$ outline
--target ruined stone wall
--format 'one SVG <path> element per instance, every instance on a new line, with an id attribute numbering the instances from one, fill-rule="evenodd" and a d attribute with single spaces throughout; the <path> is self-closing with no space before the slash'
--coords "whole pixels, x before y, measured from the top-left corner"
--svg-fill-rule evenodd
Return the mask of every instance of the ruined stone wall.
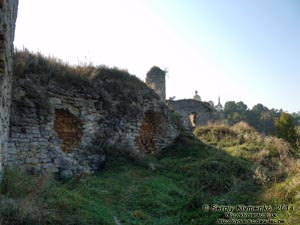
<path id="1" fill-rule="evenodd" d="M 15 25 L 17 14 L 18 0 L 1 0 L 0 3 L 0 175 L 2 168 L 3 164 L 6 159 L 7 144 L 9 123 L 9 118 L 11 99 L 12 73 L 12 69 L 13 57 L 12 59 L 13 51 L 13 43 L 14 37 Z"/>
<path id="2" fill-rule="evenodd" d="M 151 68 L 147 74 L 146 79 L 146 84 L 158 94 L 163 102 L 165 102 L 166 98 L 166 85 L 165 78 L 166 72 L 162 70 L 158 67 L 155 66 Z"/>
<path id="3" fill-rule="evenodd" d="M 75 96 L 61 95 L 60 93 L 50 92 L 45 93 L 38 91 L 36 96 L 28 94 L 33 91 L 43 88 L 35 86 L 30 80 L 21 80 L 16 81 L 13 93 L 13 106 L 12 110 L 8 150 L 8 165 L 22 167 L 23 170 L 34 173 L 38 173 L 44 171 L 60 172 L 62 176 L 69 176 L 77 172 L 96 170 L 104 160 L 104 153 L 96 147 L 92 148 L 92 141 L 96 138 L 97 122 L 101 117 L 101 113 L 97 112 L 95 105 L 96 99 L 92 98 L 83 98 L 79 96 Z"/>
<path id="4" fill-rule="evenodd" d="M 207 125 L 210 121 L 214 120 L 214 115 L 216 110 L 209 105 L 209 103 L 199 101 L 191 99 L 184 99 L 182 100 L 175 100 L 177 101 L 171 100 L 167 101 L 167 105 L 179 115 L 185 128 L 190 129 L 191 129 L 197 126 L 203 126 Z"/>
<path id="5" fill-rule="evenodd" d="M 62 176 L 69 176 L 75 173 L 95 171 L 103 166 L 107 151 L 119 150 L 138 153 L 154 154 L 172 143 L 179 134 L 178 129 L 170 117 L 168 107 L 156 97 L 149 97 L 150 89 L 145 86 L 145 90 L 128 92 L 125 87 L 117 89 L 118 83 L 109 82 L 105 85 L 109 88 L 103 89 L 104 82 L 97 83 L 94 90 L 69 86 L 53 81 L 43 84 L 36 81 L 34 76 L 23 76 L 15 82 L 13 93 L 13 108 L 12 112 L 9 144 L 8 165 L 15 166 L 34 173 L 38 173 L 49 170 L 58 173 Z M 124 91 L 133 98 L 124 99 L 125 94 L 118 94 L 119 89 Z M 109 92 L 115 88 L 114 92 Z"/>

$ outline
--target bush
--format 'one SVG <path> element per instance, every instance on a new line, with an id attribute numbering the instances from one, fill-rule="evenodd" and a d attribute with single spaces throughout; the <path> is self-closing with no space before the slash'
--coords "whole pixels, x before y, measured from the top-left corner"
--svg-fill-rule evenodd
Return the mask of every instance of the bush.
<path id="1" fill-rule="evenodd" d="M 31 224 L 40 224 L 46 221 L 46 218 L 50 218 L 51 213 L 45 206 L 41 198 L 41 196 L 45 190 L 47 184 L 49 180 L 49 175 L 39 176 L 34 176 L 22 173 L 16 169 L 7 169 L 6 167 L 4 174 L 3 179 L 1 183 L 0 198 L 0 224 L 8 225 Z"/>

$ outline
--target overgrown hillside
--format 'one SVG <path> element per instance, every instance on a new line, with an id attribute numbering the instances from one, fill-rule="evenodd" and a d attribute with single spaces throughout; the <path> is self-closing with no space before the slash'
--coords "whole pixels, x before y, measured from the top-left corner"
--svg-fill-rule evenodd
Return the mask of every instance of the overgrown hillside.
<path id="1" fill-rule="evenodd" d="M 245 103 L 241 101 L 237 102 L 233 101 L 226 102 L 222 111 L 223 121 L 227 124 L 231 126 L 242 121 L 246 122 L 260 132 L 266 134 L 271 134 L 283 138 L 288 141 L 292 144 L 297 144 L 297 138 L 300 144 L 300 135 L 299 131 L 300 127 L 300 113 L 295 113 L 289 114 L 281 109 L 279 110 L 274 108 L 270 109 L 262 104 L 256 104 L 250 109 Z M 288 138 L 285 133 L 289 133 Z M 298 147 L 300 146 L 298 143 Z"/>
<path id="2" fill-rule="evenodd" d="M 240 204 L 251 205 L 266 204 L 270 205 L 283 204 L 293 205 L 295 210 L 278 212 L 278 218 L 287 220 L 289 224 L 296 225 L 299 218 L 299 193 L 300 185 L 297 178 L 299 171 L 295 154 L 289 145 L 279 139 L 261 136 L 253 129 L 245 125 L 239 125 L 231 128 L 225 127 L 211 127 L 199 128 L 195 130 L 195 135 L 206 143 L 200 141 L 191 136 L 181 136 L 173 146 L 154 158 L 136 158 L 116 152 L 110 155 L 104 170 L 92 176 L 82 174 L 69 180 L 55 180 L 49 176 L 37 177 L 21 175 L 13 171 L 7 170 L 1 186 L 1 204 L 0 211 L 3 224 L 140 224 L 195 224 L 215 225 L 218 218 L 224 218 L 224 212 L 205 212 L 202 208 L 203 204 L 235 205 Z"/>
<path id="3" fill-rule="evenodd" d="M 129 225 L 176 225 L 216 225 L 219 218 L 225 218 L 224 211 L 207 210 L 206 205 L 232 206 L 243 205 L 272 205 L 277 215 L 275 219 L 285 219 L 287 224 L 298 225 L 300 220 L 299 209 L 300 174 L 299 153 L 286 142 L 278 138 L 261 135 L 253 128 L 243 122 L 232 127 L 222 126 L 212 126 L 195 128 L 194 135 L 183 134 L 177 138 L 174 144 L 155 156 L 143 156 L 131 155 L 116 146 L 110 146 L 104 149 L 106 157 L 102 170 L 93 175 L 82 173 L 70 179 L 59 179 L 51 174 L 37 176 L 20 173 L 17 169 L 6 169 L 0 188 L 0 225 L 86 225 L 106 224 Z M 35 55 L 25 51 L 16 53 L 15 66 L 16 79 L 31 77 L 36 86 L 54 82 L 53 89 L 58 83 L 64 87 L 73 86 L 67 90 L 76 89 L 85 93 L 100 93 L 104 103 L 109 104 L 111 99 L 105 98 L 107 93 L 114 93 L 112 98 L 121 98 L 109 114 L 114 116 L 113 112 L 119 112 L 120 117 L 131 113 L 131 107 L 136 107 L 132 99 L 138 98 L 139 94 L 131 95 L 133 93 L 143 92 L 143 99 L 134 99 L 137 103 L 149 98 L 159 98 L 150 88 L 145 91 L 145 84 L 125 71 L 103 67 L 70 67 L 54 59 L 47 59 L 39 54 Z M 45 91 L 32 88 L 25 93 L 31 93 L 31 98 L 38 101 L 33 103 L 44 107 L 40 92 Z M 15 106 L 25 101 L 14 101 Z M 277 208 L 278 204 L 289 208 Z"/>
<path id="4" fill-rule="evenodd" d="M 214 146 L 222 151 L 227 153 L 232 156 L 246 161 L 251 163 L 255 178 L 261 187 L 261 193 L 257 200 L 262 203 L 278 205 L 281 204 L 293 206 L 293 210 L 283 211 L 278 215 L 282 218 L 285 217 L 288 224 L 298 224 L 300 220 L 299 203 L 300 184 L 299 179 L 300 171 L 299 150 L 292 148 L 290 144 L 284 140 L 269 136 L 265 136 L 258 133 L 254 128 L 250 127 L 247 123 L 242 122 L 232 127 L 224 126 L 214 126 L 197 128 L 194 132 L 195 136 L 205 143 Z"/>

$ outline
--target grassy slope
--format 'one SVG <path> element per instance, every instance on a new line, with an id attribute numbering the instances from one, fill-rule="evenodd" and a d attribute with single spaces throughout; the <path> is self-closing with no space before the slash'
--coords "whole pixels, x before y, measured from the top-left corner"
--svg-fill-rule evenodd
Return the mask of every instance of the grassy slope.
<path id="1" fill-rule="evenodd" d="M 293 204 L 296 210 L 278 213 L 280 218 L 286 218 L 290 224 L 296 225 L 299 220 L 299 193 L 300 187 L 298 167 L 290 148 L 277 139 L 264 138 L 252 131 L 248 132 L 225 127 L 217 128 L 200 128 L 195 131 L 196 136 L 204 141 L 210 141 L 210 146 L 192 137 L 180 137 L 173 146 L 155 158 L 136 159 L 125 155 L 111 155 L 104 170 L 92 176 L 80 175 L 69 180 L 59 181 L 49 178 L 49 176 L 37 177 L 19 174 L 14 171 L 6 171 L 1 187 L 0 210 L 0 224 L 58 224 L 129 224 L 197 224 L 214 225 L 217 218 L 222 217 L 222 213 L 205 212 L 201 209 L 203 204 L 215 204 L 230 205 L 243 204 L 247 205 L 268 204 Z"/>
<path id="2" fill-rule="evenodd" d="M 293 206 L 293 210 L 285 210 L 277 212 L 279 218 L 286 219 L 287 224 L 299 225 L 300 217 L 300 179 L 299 181 L 300 170 L 299 151 L 292 148 L 289 144 L 282 140 L 274 137 L 260 135 L 260 134 L 243 122 L 233 127 L 208 127 L 196 129 L 194 133 L 198 138 L 206 143 L 217 147 L 223 151 L 236 158 L 240 158 L 252 163 L 255 178 L 262 188 L 261 192 L 257 199 L 261 203 L 276 205 L 286 205 Z"/>
<path id="3" fill-rule="evenodd" d="M 215 220 L 223 214 L 202 211 L 202 205 L 215 203 L 222 204 L 252 204 L 257 203 L 257 196 L 261 194 L 260 186 L 252 178 L 252 163 L 232 157 L 226 153 L 209 146 L 191 137 L 180 137 L 176 143 L 157 158 L 138 160 L 122 156 L 112 156 L 104 170 L 92 176 L 79 176 L 67 181 L 61 182 L 41 177 L 36 178 L 20 176 L 16 173 L 7 171 L 2 187 L 3 200 L 11 202 L 11 206 L 5 208 L 2 204 L 1 213 L 3 218 L 3 224 L 115 224 L 116 219 L 123 224 L 215 224 Z M 26 211 L 28 204 L 33 210 Z M 155 169 L 149 168 L 150 163 Z"/>
<path id="4" fill-rule="evenodd" d="M 78 176 L 66 181 L 59 181 L 52 179 L 48 176 L 36 177 L 20 174 L 15 171 L 6 171 L 0 192 L 0 225 L 33 224 L 119 224 L 157 224 L 197 224 L 214 225 L 217 218 L 221 217 L 223 213 L 203 212 L 202 205 L 215 203 L 224 205 L 274 203 L 294 204 L 299 209 L 299 167 L 294 159 L 297 155 L 286 143 L 274 138 L 263 137 L 247 126 L 238 126 L 233 128 L 219 127 L 198 128 L 194 133 L 202 142 L 191 137 L 180 137 L 175 144 L 156 158 L 149 158 L 141 160 L 131 158 L 125 155 L 110 157 L 104 170 L 92 176 Z M 56 61 L 48 61 L 42 56 L 35 56 L 25 52 L 16 57 L 15 73 L 17 77 L 31 73 L 48 75 L 40 78 L 45 83 L 50 78 L 65 83 L 67 79 L 72 86 L 86 84 L 85 89 L 93 87 L 88 77 L 94 77 L 99 72 L 103 81 L 104 89 L 111 90 L 108 81 L 116 71 L 104 68 L 71 68 Z M 280 217 L 286 217 L 290 224 L 297 224 L 300 219 L 299 210 L 281 213 Z M 121 76 L 123 80 L 116 79 L 128 83 L 129 88 L 132 83 L 142 90 L 144 84 L 136 82 L 136 79 L 128 76 Z"/>

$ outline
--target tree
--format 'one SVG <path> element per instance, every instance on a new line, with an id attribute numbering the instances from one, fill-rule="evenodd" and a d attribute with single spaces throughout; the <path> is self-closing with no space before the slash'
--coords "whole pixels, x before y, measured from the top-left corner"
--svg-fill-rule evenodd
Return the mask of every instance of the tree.
<path id="1" fill-rule="evenodd" d="M 298 149 L 300 150 L 300 126 L 297 126 L 295 127 L 297 138 L 296 144 Z"/>
<path id="2" fill-rule="evenodd" d="M 300 114 L 298 113 L 294 113 L 292 114 L 294 125 L 296 126 L 300 126 Z"/>
<path id="3" fill-rule="evenodd" d="M 252 107 L 252 112 L 259 115 L 260 114 L 263 112 L 269 111 L 269 109 L 262 104 L 260 103 L 256 104 L 256 105 Z"/>
<path id="4" fill-rule="evenodd" d="M 261 112 L 260 116 L 259 117 L 259 121 L 261 129 L 261 131 L 267 134 L 274 132 L 275 127 L 274 126 L 274 122 L 275 118 L 272 116 L 272 112 L 270 109 L 269 111 Z"/>
<path id="5" fill-rule="evenodd" d="M 279 118 L 281 112 L 277 110 L 273 109 L 269 109 L 265 106 L 264 105 L 259 103 L 254 106 L 253 107 L 249 112 L 248 110 L 247 118 L 246 122 L 247 122 L 256 129 L 260 132 L 267 134 L 273 134 L 275 133 L 275 129 L 274 122 L 277 118 Z"/>
<path id="6" fill-rule="evenodd" d="M 224 108 L 224 112 L 226 116 L 234 113 L 234 111 L 235 113 L 237 109 L 235 101 L 229 101 L 225 103 Z"/>
<path id="7" fill-rule="evenodd" d="M 248 106 L 241 101 L 240 101 L 236 103 L 236 107 L 239 113 L 240 112 L 242 114 L 243 114 L 248 110 Z"/>
<path id="8" fill-rule="evenodd" d="M 235 103 L 235 101 L 228 101 L 227 103 L 226 101 L 224 108 L 224 112 L 226 119 L 227 124 L 232 125 L 233 125 L 239 122 L 247 120 L 246 119 L 246 118 L 248 110 L 248 106 L 241 101 Z"/>
<path id="9" fill-rule="evenodd" d="M 280 115 L 279 120 L 278 118 L 275 122 L 276 134 L 279 138 L 282 138 L 290 143 L 294 146 L 296 145 L 297 139 L 297 135 L 296 130 L 294 125 L 292 116 L 290 114 L 283 112 Z"/>

